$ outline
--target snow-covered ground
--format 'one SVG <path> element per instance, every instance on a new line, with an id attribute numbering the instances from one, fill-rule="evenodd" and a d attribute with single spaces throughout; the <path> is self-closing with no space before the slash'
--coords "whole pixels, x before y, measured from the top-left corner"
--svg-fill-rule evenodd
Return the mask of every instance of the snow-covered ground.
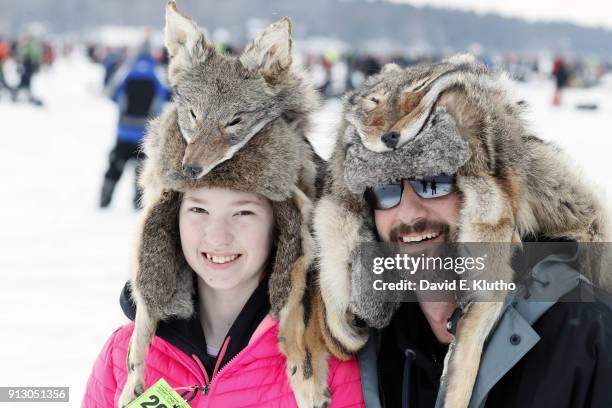
<path id="1" fill-rule="evenodd" d="M 0 214 L 0 325 L 0 386 L 70 386 L 70 403 L 53 406 L 78 406 L 93 362 L 106 339 L 125 319 L 118 304 L 119 293 L 129 274 L 130 257 L 137 214 L 131 207 L 133 170 L 129 168 L 120 183 L 110 210 L 98 210 L 97 202 L 109 151 L 114 142 L 116 112 L 113 104 L 101 96 L 102 70 L 78 56 L 65 60 L 60 60 L 50 69 L 40 74 L 34 82 L 36 94 L 44 100 L 45 107 L 34 107 L 24 103 L 12 104 L 5 98 L 0 100 L 0 177 L 2 189 L 2 210 Z M 568 91 L 565 96 L 565 106 L 553 109 L 549 105 L 553 84 L 543 82 L 518 86 L 518 91 L 530 103 L 532 128 L 543 138 L 558 142 L 585 172 L 587 178 L 612 191 L 611 165 L 612 139 L 612 88 Z M 329 101 L 318 116 L 313 138 L 323 154 L 329 153 L 340 108 L 339 101 Z M 597 101 L 600 106 L 598 111 L 579 111 L 573 108 L 576 103 Z M 22 403 L 21 407 L 41 405 Z"/>

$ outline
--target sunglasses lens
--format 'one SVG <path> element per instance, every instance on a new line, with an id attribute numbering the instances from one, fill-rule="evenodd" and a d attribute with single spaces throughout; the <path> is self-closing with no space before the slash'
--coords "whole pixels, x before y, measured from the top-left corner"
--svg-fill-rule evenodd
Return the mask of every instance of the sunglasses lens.
<path id="1" fill-rule="evenodd" d="M 388 184 L 384 185 L 375 187 L 368 189 L 368 194 L 370 197 L 370 203 L 377 209 L 388 209 L 394 207 L 400 203 L 402 192 L 402 184 Z"/>
<path id="2" fill-rule="evenodd" d="M 453 176 L 439 175 L 440 176 L 429 177 L 425 177 L 417 179 L 411 179 L 410 182 L 415 192 L 422 198 L 435 198 L 444 196 L 456 191 L 455 179 Z"/>

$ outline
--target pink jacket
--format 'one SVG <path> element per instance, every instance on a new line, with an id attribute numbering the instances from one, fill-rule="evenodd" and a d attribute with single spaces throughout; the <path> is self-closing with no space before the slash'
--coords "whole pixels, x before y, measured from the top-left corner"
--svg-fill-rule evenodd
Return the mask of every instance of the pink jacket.
<path id="1" fill-rule="evenodd" d="M 252 336 L 247 347 L 238 354 L 216 373 L 209 382 L 206 372 L 197 357 L 188 355 L 171 344 L 158 337 L 154 337 L 146 362 L 145 377 L 145 388 L 149 387 L 162 377 L 173 387 L 181 387 L 197 385 L 204 386 L 207 392 L 201 391 L 189 403 L 191 407 L 297 407 L 286 373 L 286 363 L 277 346 L 278 323 L 268 315 L 260 324 Z M 127 378 L 126 365 L 127 349 L 134 326 L 132 322 L 116 330 L 107 341 L 97 359 L 88 381 L 82 404 L 83 408 L 115 407 Z M 355 359 L 346 362 L 330 357 L 328 382 L 332 397 L 331 408 L 350 407 L 365 407 L 363 400 L 358 366 Z"/>

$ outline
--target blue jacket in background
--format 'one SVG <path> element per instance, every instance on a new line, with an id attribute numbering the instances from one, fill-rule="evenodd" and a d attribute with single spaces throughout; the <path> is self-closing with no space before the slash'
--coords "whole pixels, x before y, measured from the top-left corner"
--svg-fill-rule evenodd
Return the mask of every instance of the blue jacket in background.
<path id="1" fill-rule="evenodd" d="M 120 141 L 139 143 L 145 135 L 147 122 L 160 113 L 164 103 L 170 99 L 171 93 L 167 86 L 163 72 L 152 57 L 146 53 L 141 53 L 124 68 L 117 71 L 118 81 L 111 94 L 112 100 L 118 104 L 120 110 L 117 137 Z"/>

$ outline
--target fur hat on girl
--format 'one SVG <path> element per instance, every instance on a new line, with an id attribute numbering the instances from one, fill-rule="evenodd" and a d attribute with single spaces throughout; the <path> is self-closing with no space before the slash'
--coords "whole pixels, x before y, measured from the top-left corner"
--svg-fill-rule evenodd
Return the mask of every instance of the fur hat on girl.
<path id="1" fill-rule="evenodd" d="M 308 226 L 315 188 L 315 155 L 305 136 L 311 112 L 319 106 L 316 92 L 291 67 L 291 22 L 286 17 L 271 25 L 245 49 L 240 57 L 231 57 L 218 53 L 191 19 L 178 10 L 174 1 L 169 1 L 166 10 L 166 44 L 170 54 L 169 79 L 175 94 L 175 100 L 160 117 L 151 122 L 144 146 L 146 157 L 141 183 L 144 189 L 145 206 L 137 244 L 134 271 L 131 283 L 134 300 L 137 306 L 135 326 L 128 352 L 128 379 L 119 402 L 123 407 L 143 392 L 145 358 L 158 321 L 172 317 L 189 318 L 194 312 L 192 297 L 194 293 L 193 272 L 182 253 L 179 232 L 178 214 L 183 193 L 191 188 L 216 187 L 259 193 L 271 201 L 277 230 L 276 241 L 271 256 L 269 291 L 272 313 L 279 321 L 279 346 L 288 359 L 288 374 L 300 406 L 315 406 L 329 399 L 325 394 L 326 369 L 313 368 L 310 359 L 312 349 L 322 350 L 322 341 L 317 334 L 320 324 L 306 312 L 311 296 L 306 283 L 313 255 L 313 245 Z M 313 392 L 315 379 L 318 393 Z"/>

